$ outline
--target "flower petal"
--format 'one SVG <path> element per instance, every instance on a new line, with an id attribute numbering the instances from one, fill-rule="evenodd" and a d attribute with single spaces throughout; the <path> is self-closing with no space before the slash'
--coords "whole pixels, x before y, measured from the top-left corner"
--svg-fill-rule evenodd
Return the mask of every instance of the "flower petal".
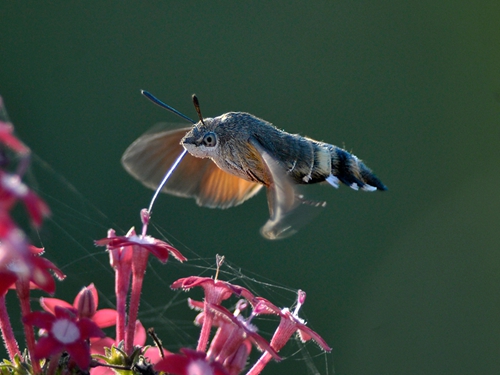
<path id="1" fill-rule="evenodd" d="M 163 241 L 157 239 L 150 236 L 143 236 L 131 235 L 129 236 L 120 236 L 104 238 L 93 242 L 98 246 L 106 246 L 110 249 L 123 247 L 126 246 L 135 246 L 146 249 L 159 259 L 162 263 L 166 262 L 170 253 L 178 260 L 182 262 L 187 260 L 177 249 Z"/>
<path id="2" fill-rule="evenodd" d="M 92 354 L 98 354 L 105 355 L 105 349 L 103 348 L 110 348 L 115 344 L 115 340 L 113 338 L 109 337 L 106 337 L 102 338 L 91 338 L 90 341 L 90 350 Z"/>
<path id="3" fill-rule="evenodd" d="M 41 306 L 44 310 L 53 314 L 55 313 L 55 307 L 58 306 L 64 308 L 73 308 L 73 306 L 69 303 L 63 300 L 55 298 L 45 297 L 41 297 L 39 301 Z"/>
<path id="4" fill-rule="evenodd" d="M 46 330 L 50 330 L 55 319 L 54 315 L 48 312 L 36 311 L 24 316 L 22 320 L 24 324 L 36 326 L 42 328 Z"/>
<path id="5" fill-rule="evenodd" d="M 36 346 L 34 355 L 36 359 L 50 358 L 53 355 L 63 350 L 63 344 L 56 340 L 50 336 L 44 336 L 38 339 Z"/>
<path id="6" fill-rule="evenodd" d="M 87 370 L 90 364 L 91 359 L 89 345 L 84 341 L 79 341 L 72 344 L 66 345 L 66 350 L 68 353 L 80 368 L 82 370 Z"/>
<path id="7" fill-rule="evenodd" d="M 77 324 L 80 330 L 81 334 L 84 338 L 96 337 L 100 337 L 101 338 L 105 337 L 105 333 L 91 320 L 87 318 L 82 318 L 78 320 Z"/>
<path id="8" fill-rule="evenodd" d="M 76 320 L 77 315 L 77 311 L 73 307 L 69 308 L 63 308 L 59 306 L 55 306 L 55 317 L 58 319 L 67 319 L 72 321 Z"/>
<path id="9" fill-rule="evenodd" d="M 147 337 L 145 328 L 139 320 L 136 320 L 135 330 L 134 337 L 134 345 L 137 346 L 144 346 Z"/>
<path id="10" fill-rule="evenodd" d="M 332 350 L 321 336 L 314 331 L 305 325 L 299 328 L 298 332 L 299 336 L 302 342 L 305 342 L 311 339 L 322 349 L 327 352 L 329 352 Z"/>
<path id="11" fill-rule="evenodd" d="M 92 318 L 92 321 L 94 321 L 98 327 L 103 328 L 109 327 L 115 325 L 116 323 L 117 311 L 113 309 L 100 309 L 99 311 L 98 309 Z"/>

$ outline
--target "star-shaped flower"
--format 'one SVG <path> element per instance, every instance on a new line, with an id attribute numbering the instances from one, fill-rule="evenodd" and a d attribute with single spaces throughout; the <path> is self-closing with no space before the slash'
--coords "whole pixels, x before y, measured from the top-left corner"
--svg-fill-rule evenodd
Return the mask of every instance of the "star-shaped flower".
<path id="1" fill-rule="evenodd" d="M 271 346 L 278 351 L 282 348 L 293 334 L 297 333 L 302 342 L 313 340 L 322 349 L 327 352 L 331 352 L 331 349 L 323 338 L 313 330 L 306 326 L 306 322 L 298 316 L 299 311 L 305 301 L 306 294 L 303 290 L 298 290 L 297 302 L 294 311 L 292 312 L 287 308 L 280 309 L 267 300 L 260 297 L 258 298 L 259 302 L 254 308 L 254 315 L 267 314 L 275 314 L 280 316 L 280 323 L 271 341 Z"/>
<path id="2" fill-rule="evenodd" d="M 207 277 L 190 276 L 192 277 L 181 278 L 175 281 L 171 286 L 172 289 L 177 289 L 181 288 L 186 291 L 194 287 L 199 286 L 203 288 L 205 293 L 204 304 L 204 317 L 197 347 L 197 351 L 205 351 L 208 343 L 211 328 L 213 323 L 214 315 L 212 311 L 206 308 L 208 304 L 218 305 L 223 301 L 231 297 L 235 292 L 233 285 L 227 282 Z"/>
<path id="3" fill-rule="evenodd" d="M 105 335 L 96 324 L 87 318 L 82 318 L 78 319 L 75 311 L 57 306 L 53 314 L 46 312 L 33 312 L 23 317 L 23 322 L 29 325 L 33 325 L 44 329 L 44 335 L 38 339 L 33 355 L 35 360 L 39 360 L 43 358 L 48 358 L 65 350 L 82 370 L 87 370 L 91 361 L 89 345 L 87 341 L 90 337 L 104 337 Z"/>
<path id="4" fill-rule="evenodd" d="M 121 236 L 109 237 L 94 241 L 97 246 L 107 246 L 108 249 L 119 248 L 127 246 L 132 246 L 147 250 L 165 264 L 170 253 L 178 260 L 182 262 L 188 260 L 176 249 L 165 242 L 148 235 L 136 235 L 134 231 L 128 233 L 134 233 L 126 236 Z"/>
<path id="5" fill-rule="evenodd" d="M 253 315 L 270 314 L 274 314 L 280 316 L 280 322 L 271 340 L 270 345 L 277 353 L 281 350 L 295 332 L 297 333 L 302 342 L 313 340 L 323 350 L 327 352 L 331 352 L 331 349 L 323 338 L 313 330 L 306 326 L 306 322 L 298 316 L 299 311 L 305 301 L 306 294 L 303 290 L 298 290 L 297 301 L 294 311 L 292 312 L 287 308 L 280 309 L 264 298 L 258 297 L 254 300 L 257 302 L 254 308 Z M 265 352 L 248 372 L 247 375 L 253 375 L 260 374 L 262 370 L 271 359 L 271 353 Z"/>
<path id="6" fill-rule="evenodd" d="M 40 298 L 40 303 L 43 309 L 48 312 L 54 314 L 57 306 L 64 308 L 76 309 L 79 318 L 87 318 L 93 321 L 99 328 L 104 328 L 112 326 L 116 323 L 116 310 L 112 309 L 103 309 L 97 310 L 98 301 L 98 291 L 92 282 L 89 286 L 82 288 L 75 298 L 72 305 L 63 300 L 55 298 Z"/>

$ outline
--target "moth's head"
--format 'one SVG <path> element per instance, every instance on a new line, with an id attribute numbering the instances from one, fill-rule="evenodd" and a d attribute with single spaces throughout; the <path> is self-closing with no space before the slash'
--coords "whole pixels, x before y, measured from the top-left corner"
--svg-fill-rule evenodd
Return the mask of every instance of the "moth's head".
<path id="1" fill-rule="evenodd" d="M 216 130 L 217 126 L 215 119 L 211 118 L 203 118 L 203 123 L 200 121 L 194 125 L 192 129 L 181 139 L 181 144 L 188 152 L 194 156 L 202 158 L 210 157 L 214 157 L 219 147 L 220 140 Z"/>
<path id="2" fill-rule="evenodd" d="M 200 120 L 184 137 L 181 141 L 182 146 L 191 154 L 197 157 L 203 158 L 212 157 L 210 158 L 224 157 L 224 151 L 229 148 L 236 149 L 244 144 L 249 138 L 251 128 L 250 126 L 257 118 L 247 113 L 235 112 L 230 112 L 214 118 L 204 118 L 202 123 Z"/>

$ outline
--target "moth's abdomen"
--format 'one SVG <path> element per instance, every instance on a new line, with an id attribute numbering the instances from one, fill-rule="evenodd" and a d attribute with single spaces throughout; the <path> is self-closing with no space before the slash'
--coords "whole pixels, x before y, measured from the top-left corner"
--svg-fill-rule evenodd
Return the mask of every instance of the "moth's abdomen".
<path id="1" fill-rule="evenodd" d="M 338 186 L 336 179 L 356 190 L 361 189 L 369 191 L 378 190 L 387 190 L 387 188 L 369 168 L 359 159 L 354 155 L 339 147 L 332 145 L 327 145 L 331 156 L 331 175 L 326 179 L 331 185 Z"/>
<path id="2" fill-rule="evenodd" d="M 287 159 L 282 161 L 287 170 L 287 174 L 297 183 L 302 184 L 308 184 L 322 182 L 330 175 L 331 171 L 330 153 L 328 149 L 321 144 L 308 138 L 296 136 L 290 140 L 289 148 L 295 151 L 297 155 L 290 155 Z"/>
<path id="3" fill-rule="evenodd" d="M 277 129 L 269 123 L 260 120 L 259 124 L 253 131 L 252 137 L 283 167 L 289 177 L 297 184 L 309 184 L 327 181 L 333 186 L 338 187 L 339 181 L 356 190 L 360 189 L 368 191 L 379 190 L 388 190 L 385 186 L 359 158 L 343 149 L 336 146 L 298 135 L 293 135 Z M 265 181 L 264 177 L 259 180 Z"/>

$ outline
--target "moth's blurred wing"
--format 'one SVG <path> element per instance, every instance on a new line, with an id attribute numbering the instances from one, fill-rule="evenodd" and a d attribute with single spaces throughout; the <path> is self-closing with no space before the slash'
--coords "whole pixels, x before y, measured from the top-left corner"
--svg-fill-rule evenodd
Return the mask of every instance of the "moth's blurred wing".
<path id="1" fill-rule="evenodd" d="M 196 197 L 196 202 L 201 206 L 216 208 L 227 208 L 241 204 L 246 200 L 254 196 L 263 186 L 263 185 L 245 180 L 224 171 L 217 167 L 217 165 L 209 159 L 200 159 L 192 157 L 194 159 L 205 160 L 206 166 L 205 173 L 201 176 Z"/>
<path id="2" fill-rule="evenodd" d="M 198 205 L 214 208 L 226 208 L 240 204 L 257 193 L 262 186 L 227 173 L 220 169 L 209 159 L 196 158 L 187 153 L 161 191 L 163 192 L 182 197 L 194 197 Z M 131 175 L 151 189 L 156 189 L 167 172 L 183 150 L 180 142 L 183 137 L 192 127 L 144 134 L 129 146 L 123 155 L 121 160 L 124 167 Z"/>
<path id="3" fill-rule="evenodd" d="M 250 141 L 260 155 L 270 177 L 271 184 L 267 188 L 267 195 L 270 217 L 266 224 L 262 227 L 260 232 L 265 238 L 273 240 L 286 238 L 296 233 L 303 226 L 319 213 L 318 207 L 324 207 L 327 203 L 308 201 L 297 191 L 297 186 L 293 181 L 286 173 L 282 166 L 265 150 L 259 142 L 255 140 Z"/>

